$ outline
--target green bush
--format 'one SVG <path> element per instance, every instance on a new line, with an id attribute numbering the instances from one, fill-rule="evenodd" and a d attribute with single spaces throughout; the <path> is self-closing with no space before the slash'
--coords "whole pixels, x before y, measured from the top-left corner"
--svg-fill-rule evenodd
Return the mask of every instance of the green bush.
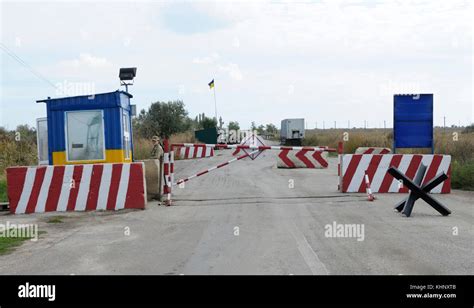
<path id="1" fill-rule="evenodd" d="M 474 190 L 474 160 L 468 162 L 463 164 L 456 160 L 452 164 L 452 177 L 451 182 L 452 188 L 456 189 L 469 190 Z"/>

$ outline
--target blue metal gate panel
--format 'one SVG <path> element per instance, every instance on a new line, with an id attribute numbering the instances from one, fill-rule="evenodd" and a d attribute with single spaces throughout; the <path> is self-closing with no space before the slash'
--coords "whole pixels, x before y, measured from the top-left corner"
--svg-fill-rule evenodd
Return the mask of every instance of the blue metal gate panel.
<path id="1" fill-rule="evenodd" d="M 433 148 L 433 94 L 418 94 L 414 95 L 394 95 L 394 150 L 397 148 Z"/>

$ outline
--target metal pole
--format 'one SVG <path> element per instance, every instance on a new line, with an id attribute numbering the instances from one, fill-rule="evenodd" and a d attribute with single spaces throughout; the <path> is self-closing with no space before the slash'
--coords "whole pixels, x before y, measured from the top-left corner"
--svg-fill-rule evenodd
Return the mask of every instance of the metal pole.
<path id="1" fill-rule="evenodd" d="M 215 81 L 215 77 L 214 80 L 214 85 L 213 87 L 214 93 L 215 109 L 215 115 L 216 121 L 218 120 L 217 113 L 217 105 L 216 98 Z"/>

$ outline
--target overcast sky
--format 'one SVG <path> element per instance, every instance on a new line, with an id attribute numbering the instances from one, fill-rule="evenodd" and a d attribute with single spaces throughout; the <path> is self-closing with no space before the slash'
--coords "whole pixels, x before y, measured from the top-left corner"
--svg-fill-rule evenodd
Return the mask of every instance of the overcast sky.
<path id="1" fill-rule="evenodd" d="M 279 1 L 234 1 L 230 2 L 196 1 L 129 2 L 121 1 L 35 2 L 1 1 L 1 78 L 0 125 L 13 129 L 19 124 L 34 124 L 36 118 L 46 116 L 45 106 L 34 102 L 41 98 L 116 91 L 119 87 L 118 72 L 119 67 L 138 66 L 136 82 L 130 90 L 139 109 L 146 108 L 154 101 L 183 100 L 192 118 L 202 112 L 214 116 L 214 97 L 207 84 L 215 77 L 218 112 L 226 124 L 231 120 L 238 121 L 246 129 L 252 120 L 259 124 L 273 123 L 279 126 L 282 118 L 305 117 L 309 128 L 335 125 L 339 127 L 362 126 L 366 119 L 371 127 L 392 125 L 393 93 L 433 93 L 435 102 L 435 125 L 442 125 L 444 115 L 448 125 L 473 123 L 473 15 L 472 1 L 331 1 L 300 1 L 291 3 Z"/>

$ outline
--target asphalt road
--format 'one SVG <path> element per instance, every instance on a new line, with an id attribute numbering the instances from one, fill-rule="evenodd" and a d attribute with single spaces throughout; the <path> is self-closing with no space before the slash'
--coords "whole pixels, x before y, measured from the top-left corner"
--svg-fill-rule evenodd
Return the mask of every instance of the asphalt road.
<path id="1" fill-rule="evenodd" d="M 473 192 L 455 191 L 449 195 L 435 195 L 438 199 L 452 210 L 451 216 L 443 217 L 421 200 L 416 202 L 412 216 L 407 218 L 393 210 L 393 206 L 406 195 L 390 194 L 377 195 L 377 201 L 369 202 L 364 194 L 342 194 L 337 191 L 337 158 L 330 158 L 330 168 L 322 170 L 276 168 L 276 153 L 268 151 L 253 161 L 247 158 L 188 182 L 184 188 L 174 188 L 174 205 L 168 208 L 151 202 L 144 211 L 70 213 L 64 214 L 0 215 L 0 223 L 38 223 L 40 230 L 46 231 L 37 242 L 27 242 L 11 254 L 0 256 L 0 274 L 257 274 L 337 274 L 474 274 Z M 176 178 L 187 176 L 230 159 L 230 151 L 221 151 L 216 157 L 176 162 Z M 364 230 L 363 237 L 327 237 L 327 224 L 354 224 Z M 46 222 L 49 216 L 65 215 L 62 223 L 51 224 Z"/>

